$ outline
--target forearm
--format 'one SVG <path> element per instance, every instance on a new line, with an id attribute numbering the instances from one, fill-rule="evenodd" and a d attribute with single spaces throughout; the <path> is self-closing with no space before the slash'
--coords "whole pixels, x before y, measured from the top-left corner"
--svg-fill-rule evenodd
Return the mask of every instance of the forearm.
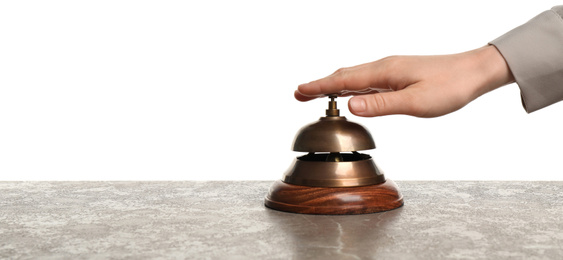
<path id="1" fill-rule="evenodd" d="M 563 6 L 557 6 L 550 10 L 542 13 L 523 25 L 516 28 L 494 40 L 490 43 L 496 46 L 507 62 L 521 91 L 523 105 L 527 112 L 532 112 L 557 102 L 563 100 L 563 10 Z"/>

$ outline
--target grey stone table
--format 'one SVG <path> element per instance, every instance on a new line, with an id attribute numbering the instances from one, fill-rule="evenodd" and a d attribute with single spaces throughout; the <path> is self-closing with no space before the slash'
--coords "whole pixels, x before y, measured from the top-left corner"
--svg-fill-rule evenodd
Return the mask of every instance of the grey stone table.
<path id="1" fill-rule="evenodd" d="M 404 207 L 384 213 L 346 216 L 320 216 L 285 213 L 266 209 L 263 205 L 263 198 L 272 182 L 0 182 L 0 258 L 17 259 L 70 259 L 83 258 L 106 259 L 116 258 L 143 259 L 407 259 L 563 259 L 563 182 L 427 182 L 397 181 L 405 199 Z"/>

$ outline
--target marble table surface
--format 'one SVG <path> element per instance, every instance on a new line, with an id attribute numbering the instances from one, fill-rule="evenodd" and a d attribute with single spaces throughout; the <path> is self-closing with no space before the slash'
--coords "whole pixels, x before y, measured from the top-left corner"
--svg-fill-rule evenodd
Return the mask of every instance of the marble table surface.
<path id="1" fill-rule="evenodd" d="M 271 210 L 263 207 L 263 199 L 273 181 L 236 181 L 202 182 L 187 181 L 183 182 L 0 182 L 0 259 L 266 259 L 563 259 L 563 182 L 396 181 L 405 199 L 404 207 L 388 212 L 362 215 L 332 216 L 293 214 Z"/>

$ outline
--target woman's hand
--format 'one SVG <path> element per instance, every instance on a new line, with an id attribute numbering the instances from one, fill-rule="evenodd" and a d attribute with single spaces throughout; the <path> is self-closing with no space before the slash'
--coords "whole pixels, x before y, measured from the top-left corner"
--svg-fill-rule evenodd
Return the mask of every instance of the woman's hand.
<path id="1" fill-rule="evenodd" d="M 300 85 L 295 92 L 295 99 L 302 101 L 306 101 L 329 94 L 337 93 L 341 96 L 354 95 L 349 101 L 349 109 L 354 115 L 369 117 L 396 114 L 403 114 L 421 117 L 435 117 L 447 114 L 459 109 L 478 97 L 501 86 L 514 82 L 514 78 L 504 59 L 495 47 L 490 45 L 464 53 L 438 56 L 392 56 L 373 62 L 352 67 L 339 69 L 331 75 L 321 79 Z"/>

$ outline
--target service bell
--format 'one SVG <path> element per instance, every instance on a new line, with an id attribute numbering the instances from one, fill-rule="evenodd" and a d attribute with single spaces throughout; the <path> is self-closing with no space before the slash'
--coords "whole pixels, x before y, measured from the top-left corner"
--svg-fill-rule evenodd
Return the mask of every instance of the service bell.
<path id="1" fill-rule="evenodd" d="M 356 123 L 349 121 L 340 114 L 335 101 L 336 95 L 330 95 L 329 107 L 326 111 L 326 116 L 300 129 L 293 142 L 293 150 L 308 153 L 296 158 L 281 179 L 274 183 L 265 199 L 265 205 L 270 208 L 288 212 L 312 214 L 358 214 L 380 212 L 394 209 L 403 205 L 403 199 L 396 185 L 393 181 L 385 179 L 383 172 L 379 169 L 370 155 L 357 152 L 375 148 L 375 143 L 371 135 L 366 128 Z"/>

